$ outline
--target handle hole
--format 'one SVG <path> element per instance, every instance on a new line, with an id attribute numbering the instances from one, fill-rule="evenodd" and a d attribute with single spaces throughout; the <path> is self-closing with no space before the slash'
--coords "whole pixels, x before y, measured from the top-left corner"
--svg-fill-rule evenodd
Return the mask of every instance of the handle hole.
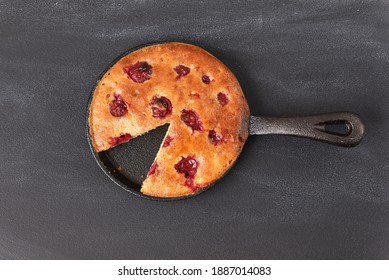
<path id="1" fill-rule="evenodd" d="M 352 127 L 348 121 L 342 120 L 338 120 L 340 121 L 328 122 L 324 123 L 324 131 L 331 134 L 345 136 L 349 135 L 351 133 Z"/>

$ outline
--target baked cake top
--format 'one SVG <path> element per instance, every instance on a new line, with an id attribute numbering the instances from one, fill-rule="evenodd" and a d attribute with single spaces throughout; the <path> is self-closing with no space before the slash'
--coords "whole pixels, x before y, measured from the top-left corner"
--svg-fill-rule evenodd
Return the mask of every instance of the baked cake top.
<path id="1" fill-rule="evenodd" d="M 192 194 L 213 183 L 227 171 L 237 158 L 248 136 L 249 109 L 245 97 L 237 80 L 230 70 L 220 61 L 203 49 L 193 45 L 173 42 L 148 46 L 125 55 L 106 72 L 95 88 L 90 107 L 89 123 L 92 144 L 96 152 L 100 152 L 130 140 L 166 123 L 170 124 L 164 140 L 146 179 L 143 183 L 141 191 L 147 195 L 162 197 L 174 197 Z"/>

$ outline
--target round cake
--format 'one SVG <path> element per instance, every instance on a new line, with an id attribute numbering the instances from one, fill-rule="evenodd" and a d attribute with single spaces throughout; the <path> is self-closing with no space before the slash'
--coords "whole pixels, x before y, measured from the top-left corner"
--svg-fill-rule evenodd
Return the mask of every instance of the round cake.
<path id="1" fill-rule="evenodd" d="M 202 48 L 189 44 L 173 42 L 144 47 L 126 55 L 116 62 L 104 75 L 95 88 L 90 106 L 89 123 L 92 145 L 96 152 L 101 152 L 128 141 L 162 125 L 169 123 L 169 128 L 153 163 L 142 185 L 141 192 L 146 195 L 158 197 L 177 197 L 192 194 L 213 183 L 225 173 L 236 160 L 248 136 L 249 108 L 239 83 L 230 70 L 220 61 Z"/>

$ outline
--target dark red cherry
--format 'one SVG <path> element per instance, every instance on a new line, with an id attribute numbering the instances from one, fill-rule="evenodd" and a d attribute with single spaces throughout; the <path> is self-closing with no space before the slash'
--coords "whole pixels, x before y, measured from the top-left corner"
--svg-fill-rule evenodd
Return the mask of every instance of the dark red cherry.
<path id="1" fill-rule="evenodd" d="M 156 171 L 158 167 L 158 163 L 156 162 L 154 162 L 151 166 L 149 171 L 148 172 L 147 176 L 149 176 L 155 174 Z"/>
<path id="2" fill-rule="evenodd" d="M 176 79 L 180 79 L 180 78 L 185 76 L 189 74 L 190 72 L 190 68 L 184 65 L 179 65 L 174 68 L 174 69 L 177 74 L 177 75 Z"/>
<path id="3" fill-rule="evenodd" d="M 151 110 L 152 108 L 153 117 L 160 118 L 162 119 L 163 118 L 172 113 L 172 109 L 173 107 L 171 101 L 167 98 L 163 96 L 155 96 L 152 98 L 151 105 Z"/>
<path id="4" fill-rule="evenodd" d="M 121 95 L 117 94 L 114 94 L 115 99 L 109 103 L 109 109 L 111 114 L 116 117 L 120 117 L 127 113 L 127 106 Z"/>
<path id="5" fill-rule="evenodd" d="M 186 186 L 192 190 L 194 192 L 196 192 L 200 190 L 200 188 L 196 185 L 194 184 L 194 180 L 191 178 L 189 178 L 185 180 L 185 186 Z"/>
<path id="6" fill-rule="evenodd" d="M 218 144 L 226 143 L 227 141 L 227 140 L 223 135 L 217 134 L 215 130 L 210 130 L 212 131 L 209 131 L 208 137 L 212 144 L 213 143 L 215 145 L 220 145 Z"/>
<path id="7" fill-rule="evenodd" d="M 108 143 L 113 147 L 122 143 L 126 142 L 132 138 L 131 134 L 127 133 L 123 133 L 118 137 L 111 137 L 108 139 Z"/>
<path id="8" fill-rule="evenodd" d="M 152 66 L 146 62 L 145 61 L 141 61 L 129 66 L 124 68 L 124 72 L 127 73 L 128 77 L 132 79 L 134 82 L 138 83 L 142 83 L 146 81 L 147 80 L 151 79 L 152 72 Z"/>
<path id="9" fill-rule="evenodd" d="M 173 139 L 170 135 L 167 135 L 163 144 L 163 147 L 167 147 L 171 145 L 170 144 Z"/>
<path id="10" fill-rule="evenodd" d="M 181 120 L 192 129 L 193 132 L 197 130 L 200 131 L 204 130 L 203 129 L 202 123 L 199 117 L 199 116 L 194 110 L 190 109 L 183 109 L 181 113 Z"/>
<path id="11" fill-rule="evenodd" d="M 226 94 L 222 92 L 219 92 L 217 96 L 218 102 L 219 100 L 220 105 L 224 106 L 228 104 L 229 100 Z"/>
<path id="12" fill-rule="evenodd" d="M 203 75 L 202 78 L 201 77 L 203 83 L 208 84 L 212 81 L 211 80 L 209 76 L 207 75 Z"/>
<path id="13" fill-rule="evenodd" d="M 185 157 L 181 157 L 181 160 L 174 166 L 177 172 L 179 173 L 183 173 L 186 179 L 187 178 L 191 178 L 193 179 L 196 174 L 199 164 L 199 163 L 195 157 L 193 156 L 192 156 Z"/>

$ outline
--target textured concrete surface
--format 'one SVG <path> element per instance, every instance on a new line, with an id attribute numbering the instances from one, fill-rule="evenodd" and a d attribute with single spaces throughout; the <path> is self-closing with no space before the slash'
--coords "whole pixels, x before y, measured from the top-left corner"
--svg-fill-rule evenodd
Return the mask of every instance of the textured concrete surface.
<path id="1" fill-rule="evenodd" d="M 0 0 L 0 259 L 7 259 L 182 259 L 389 259 L 389 30 L 389 1 L 296 1 L 19 1 Z M 301 115 L 345 110 L 358 113 L 366 123 L 366 134 L 362 143 L 355 148 L 347 149 L 303 139 L 281 136 L 264 136 L 250 137 L 239 160 L 228 174 L 210 190 L 194 198 L 168 203 L 148 201 L 129 194 L 110 181 L 96 164 L 89 149 L 85 132 L 86 107 L 89 95 L 97 77 L 112 60 L 126 50 L 143 44 L 161 40 L 190 42 L 204 47 L 228 65 L 240 80 L 253 114 L 264 116 Z"/>

